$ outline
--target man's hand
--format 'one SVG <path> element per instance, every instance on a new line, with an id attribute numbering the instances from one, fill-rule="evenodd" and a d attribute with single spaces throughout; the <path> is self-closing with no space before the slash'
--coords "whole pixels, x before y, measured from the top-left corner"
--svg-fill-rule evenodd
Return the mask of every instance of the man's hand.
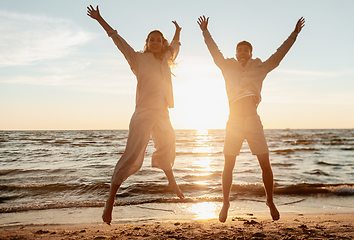
<path id="1" fill-rule="evenodd" d="M 207 30 L 207 28 L 209 17 L 207 19 L 204 15 L 199 17 L 197 22 L 199 25 L 201 30 L 203 31 Z"/>
<path id="2" fill-rule="evenodd" d="M 305 20 L 302 16 L 298 21 L 295 28 L 294 32 L 298 34 L 299 34 L 302 29 L 305 25 Z"/>
<path id="3" fill-rule="evenodd" d="M 88 8 L 87 6 L 88 11 L 87 9 L 87 15 L 96 20 L 97 20 L 101 17 L 100 16 L 99 10 L 97 5 L 96 10 L 92 7 L 92 6 L 91 4 Z"/>

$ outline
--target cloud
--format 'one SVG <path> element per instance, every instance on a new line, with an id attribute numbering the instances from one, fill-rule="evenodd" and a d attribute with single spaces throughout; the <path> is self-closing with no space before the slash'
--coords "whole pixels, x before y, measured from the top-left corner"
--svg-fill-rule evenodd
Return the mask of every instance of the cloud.
<path id="1" fill-rule="evenodd" d="M 11 67 L 11 74 L 4 74 L 0 76 L 0 84 L 2 83 L 49 86 L 61 87 L 75 91 L 115 93 L 130 94 L 134 94 L 136 85 L 136 79 L 129 69 L 125 60 L 123 59 L 115 59 L 104 54 L 105 58 L 98 57 L 97 59 L 88 59 L 84 56 L 61 59 L 41 62 L 38 67 L 38 64 Z"/>
<path id="2" fill-rule="evenodd" d="M 0 42 L 0 49 L 1 53 L 0 58 L 0 67 L 24 65 L 31 64 L 36 61 L 60 58 L 71 53 L 76 47 L 85 43 L 94 37 L 89 33 L 85 32 L 71 22 L 66 20 L 26 14 L 21 14 L 14 12 L 10 12 L 0 11 L 0 19 L 1 23 L 0 28 L 1 35 Z"/>

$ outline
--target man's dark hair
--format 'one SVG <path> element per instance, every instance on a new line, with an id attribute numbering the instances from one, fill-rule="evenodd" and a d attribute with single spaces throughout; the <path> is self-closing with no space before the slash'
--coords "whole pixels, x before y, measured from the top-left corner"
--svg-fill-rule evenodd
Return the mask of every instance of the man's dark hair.
<path id="1" fill-rule="evenodd" d="M 236 47 L 236 50 L 239 46 L 243 45 L 248 46 L 250 49 L 251 54 L 253 50 L 253 49 L 252 45 L 248 42 L 246 41 L 242 41 L 238 43 Z"/>

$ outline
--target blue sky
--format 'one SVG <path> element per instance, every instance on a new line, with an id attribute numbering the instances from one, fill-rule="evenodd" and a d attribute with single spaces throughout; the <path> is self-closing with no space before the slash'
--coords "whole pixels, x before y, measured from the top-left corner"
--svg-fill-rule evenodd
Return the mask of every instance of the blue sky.
<path id="1" fill-rule="evenodd" d="M 353 46 L 354 32 L 351 26 L 354 22 L 354 1 L 328 1 L 324 0 L 304 1 L 186 1 L 112 1 L 70 1 L 19 0 L 15 1 L 3 1 L 0 11 L 0 115 L 0 130 L 31 129 L 127 129 L 130 118 L 134 110 L 136 80 L 124 58 L 100 26 L 86 15 L 86 6 L 98 4 L 102 15 L 135 50 L 142 50 L 146 36 L 153 29 L 160 29 L 170 41 L 175 30 L 172 21 L 176 20 L 182 28 L 181 37 L 182 46 L 177 61 L 180 65 L 172 71 L 178 77 L 173 77 L 175 108 L 169 111 L 174 128 L 224 128 L 228 117 L 228 108 L 224 82 L 220 71 L 215 65 L 203 41 L 202 35 L 196 20 L 202 14 L 210 17 L 209 30 L 225 57 L 234 57 L 236 43 L 245 39 L 254 46 L 253 56 L 265 60 L 275 51 L 294 29 L 297 20 L 303 15 L 306 20 L 306 25 L 292 48 L 278 68 L 269 74 L 264 83 L 259 111 L 265 128 L 354 128 L 354 50 Z"/>

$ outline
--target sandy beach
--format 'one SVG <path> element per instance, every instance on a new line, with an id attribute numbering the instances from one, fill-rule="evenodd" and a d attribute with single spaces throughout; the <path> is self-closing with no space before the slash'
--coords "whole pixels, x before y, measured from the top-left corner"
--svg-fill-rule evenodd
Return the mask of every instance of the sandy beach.
<path id="1" fill-rule="evenodd" d="M 216 218 L 210 219 L 182 221 L 153 221 L 145 223 L 123 224 L 114 224 L 110 226 L 103 224 L 50 225 L 5 227 L 0 228 L 0 239 L 354 239 L 354 213 L 337 213 L 332 214 L 291 214 L 282 216 L 280 220 L 275 222 L 264 216 L 250 215 L 239 217 L 229 217 L 226 223 L 220 223 Z"/>

